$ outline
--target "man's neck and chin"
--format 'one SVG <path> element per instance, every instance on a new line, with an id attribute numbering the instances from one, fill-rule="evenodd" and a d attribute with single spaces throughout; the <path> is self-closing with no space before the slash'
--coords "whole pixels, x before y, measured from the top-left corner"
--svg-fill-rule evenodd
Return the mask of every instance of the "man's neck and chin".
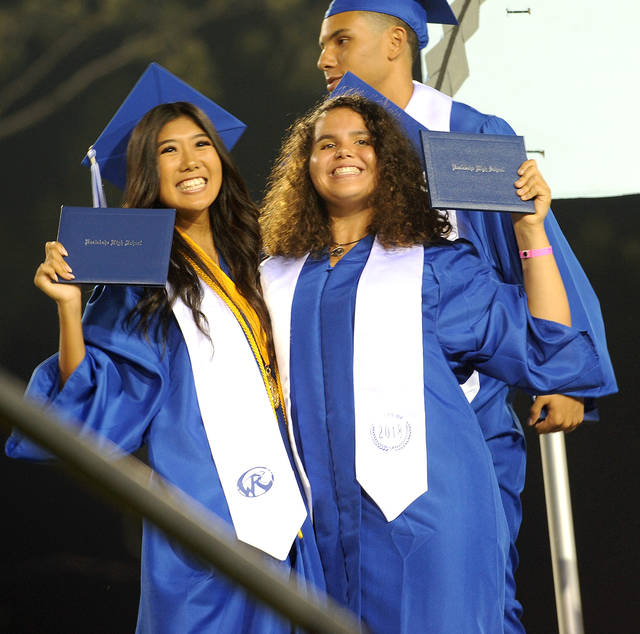
<path id="1" fill-rule="evenodd" d="M 377 85 L 372 85 L 372 87 L 402 109 L 405 109 L 413 94 L 414 89 L 414 85 L 410 69 L 399 69 L 390 73 L 388 77 Z"/>

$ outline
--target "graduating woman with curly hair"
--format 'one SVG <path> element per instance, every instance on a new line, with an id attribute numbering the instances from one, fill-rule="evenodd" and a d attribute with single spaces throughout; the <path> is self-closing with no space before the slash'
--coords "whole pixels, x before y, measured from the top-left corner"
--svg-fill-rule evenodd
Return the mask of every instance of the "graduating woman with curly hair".
<path id="1" fill-rule="evenodd" d="M 296 441 L 311 483 L 315 529 L 328 588 L 334 598 L 353 609 L 374 632 L 500 632 L 503 626 L 505 560 L 510 542 L 491 459 L 480 429 L 458 382 L 477 369 L 530 391 L 565 391 L 598 383 L 602 376 L 588 337 L 570 328 L 569 304 L 542 225 L 550 203 L 550 191 L 532 160 L 522 164 L 515 186 L 521 198 L 534 200 L 536 214 L 513 218 L 520 249 L 541 255 L 523 260 L 526 290 L 498 282 L 467 241 L 447 241 L 448 220 L 429 207 L 419 160 L 388 113 L 360 97 L 349 95 L 327 100 L 293 126 L 273 170 L 261 218 L 264 245 L 271 257 L 262 266 L 262 286 L 271 315 L 277 356 Z"/>

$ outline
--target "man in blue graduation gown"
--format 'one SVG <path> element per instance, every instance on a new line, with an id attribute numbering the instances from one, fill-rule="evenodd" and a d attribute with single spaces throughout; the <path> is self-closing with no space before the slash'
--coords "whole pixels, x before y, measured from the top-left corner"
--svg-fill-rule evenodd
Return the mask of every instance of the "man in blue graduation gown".
<path id="1" fill-rule="evenodd" d="M 412 79 L 412 67 L 419 50 L 428 44 L 427 22 L 457 24 L 456 18 L 445 0 L 334 0 L 329 7 L 321 27 L 318 67 L 325 75 L 328 90 L 332 91 L 346 72 L 350 71 L 366 82 L 429 129 L 446 131 L 499 134 L 514 134 L 512 128 L 501 118 L 484 114 Z M 524 485 L 526 453 L 524 435 L 511 405 L 509 385 L 484 375 L 474 375 L 463 388 L 476 414 L 492 457 L 511 540 L 506 583 L 505 614 L 505 632 L 522 632 L 519 617 L 522 609 L 515 597 L 514 573 L 518 560 L 515 543 L 522 517 L 520 495 Z M 561 231 L 551 211 L 546 220 L 546 229 L 569 296 L 574 327 L 590 332 L 599 354 L 604 381 L 599 388 L 570 395 L 541 395 L 532 406 L 529 421 L 539 433 L 573 429 L 583 420 L 585 397 L 592 408 L 592 398 L 616 392 L 617 388 L 607 349 L 599 302 L 582 269 Z M 510 217 L 506 214 L 463 212 L 449 213 L 456 234 L 470 240 L 502 280 L 511 283 L 521 283 L 521 269 Z M 543 406 L 547 415 L 544 422 L 537 422 Z"/>

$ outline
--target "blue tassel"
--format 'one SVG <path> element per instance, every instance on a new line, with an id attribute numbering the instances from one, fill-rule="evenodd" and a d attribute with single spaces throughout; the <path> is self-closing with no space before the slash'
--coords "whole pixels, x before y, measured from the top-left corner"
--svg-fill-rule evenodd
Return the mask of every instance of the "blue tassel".
<path id="1" fill-rule="evenodd" d="M 99 165 L 96 159 L 96 153 L 92 145 L 87 152 L 87 156 L 90 161 L 91 181 L 93 205 L 94 208 L 100 207 L 103 208 L 107 207 Z"/>

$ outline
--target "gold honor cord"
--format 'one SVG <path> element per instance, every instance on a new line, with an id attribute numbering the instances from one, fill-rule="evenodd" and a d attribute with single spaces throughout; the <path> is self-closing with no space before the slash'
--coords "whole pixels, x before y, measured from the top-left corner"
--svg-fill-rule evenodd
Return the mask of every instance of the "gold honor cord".
<path id="1" fill-rule="evenodd" d="M 241 296 L 232 280 L 222 270 L 186 233 L 175 227 L 176 231 L 199 256 L 216 279 L 214 280 L 205 272 L 189 257 L 185 255 L 186 259 L 206 284 L 222 299 L 232 312 L 242 329 L 248 341 L 261 372 L 266 391 L 277 421 L 277 409 L 281 406 L 283 418 L 286 426 L 287 420 L 280 380 L 276 368 L 275 377 L 271 370 L 265 337 L 259 319 L 252 306 Z M 301 528 L 298 532 L 298 538 L 303 540 L 303 534 Z"/>
<path id="2" fill-rule="evenodd" d="M 186 233 L 175 227 L 176 231 L 199 256 L 215 278 L 214 280 L 189 257 L 184 255 L 188 262 L 207 285 L 222 299 L 232 312 L 242 329 L 247 339 L 258 364 L 268 396 L 277 420 L 277 415 L 276 411 L 284 402 L 278 374 L 272 372 L 269 362 L 269 357 L 263 330 L 258 317 L 253 308 L 245 298 L 241 296 L 232 280 L 230 280 L 222 270 Z M 286 412 L 282 406 L 283 416 L 287 425 Z"/>

